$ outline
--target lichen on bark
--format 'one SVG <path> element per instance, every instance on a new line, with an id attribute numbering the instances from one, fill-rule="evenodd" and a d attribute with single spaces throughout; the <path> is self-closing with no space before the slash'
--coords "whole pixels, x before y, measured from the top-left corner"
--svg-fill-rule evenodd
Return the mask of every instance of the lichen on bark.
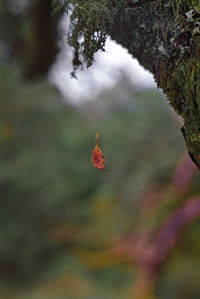
<path id="1" fill-rule="evenodd" d="M 157 83 L 158 87 L 162 88 L 168 99 L 169 103 L 173 108 L 184 119 L 184 126 L 182 130 L 190 156 L 198 167 L 200 167 L 200 4 L 198 0 L 101 0 L 64 0 L 61 5 L 71 12 L 71 22 L 68 40 L 75 50 L 74 55 L 74 70 L 76 70 L 83 61 L 88 67 L 93 63 L 95 51 L 104 50 L 105 42 L 108 35 L 122 45 L 147 69 L 152 72 Z M 60 3 L 60 0 L 55 0 L 54 3 Z"/>

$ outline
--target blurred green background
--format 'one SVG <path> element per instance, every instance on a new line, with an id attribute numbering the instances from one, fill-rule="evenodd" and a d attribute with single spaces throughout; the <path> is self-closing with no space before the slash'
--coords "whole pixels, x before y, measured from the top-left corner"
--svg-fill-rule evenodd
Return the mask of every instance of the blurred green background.
<path id="1" fill-rule="evenodd" d="M 14 1 L 2 0 L 0 7 L 0 191 L 0 299 L 75 299 L 110 299 L 147 298 L 200 299 L 200 224 L 199 220 L 200 196 L 199 173 L 188 157 L 178 121 L 161 92 L 153 89 L 138 90 L 125 74 L 121 74 L 115 87 L 103 92 L 97 99 L 85 101 L 78 105 L 67 104 L 57 89 L 49 84 L 47 77 L 49 69 L 56 58 L 57 48 L 56 41 L 59 35 L 57 31 L 58 16 L 52 16 L 51 1 Z M 90 162 L 95 140 L 95 134 L 100 131 L 99 145 L 103 152 L 106 160 L 106 173 L 99 172 Z"/>

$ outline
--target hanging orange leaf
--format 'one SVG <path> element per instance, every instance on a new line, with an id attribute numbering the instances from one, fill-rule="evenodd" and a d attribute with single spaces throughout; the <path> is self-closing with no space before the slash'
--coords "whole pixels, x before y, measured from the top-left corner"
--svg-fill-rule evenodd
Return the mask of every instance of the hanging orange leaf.
<path id="1" fill-rule="evenodd" d="M 97 169 L 105 171 L 105 169 L 104 162 L 105 164 L 104 156 L 97 144 L 97 139 L 99 135 L 99 133 L 97 133 L 96 136 L 96 145 L 93 152 L 91 160 L 91 163 L 93 163 L 95 168 L 99 168 Z"/>

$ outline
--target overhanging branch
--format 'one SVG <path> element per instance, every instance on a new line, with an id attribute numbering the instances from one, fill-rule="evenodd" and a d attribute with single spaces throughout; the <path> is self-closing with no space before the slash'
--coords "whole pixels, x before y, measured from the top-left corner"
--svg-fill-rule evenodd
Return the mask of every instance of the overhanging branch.
<path id="1" fill-rule="evenodd" d="M 63 0 L 63 5 L 72 11 L 71 18 L 71 25 L 69 35 L 69 43 L 75 48 L 74 69 L 80 66 L 82 56 L 88 67 L 92 64 L 95 51 L 104 50 L 105 41 L 108 34 L 120 44 L 127 48 L 133 57 L 137 58 L 142 66 L 152 72 L 157 83 L 158 87 L 162 88 L 168 99 L 170 104 L 173 108 L 184 120 L 184 126 L 182 130 L 190 156 L 197 166 L 200 167 L 200 46 L 200 7 L 199 0 L 131 0 Z M 79 42 L 82 36 L 83 41 Z"/>

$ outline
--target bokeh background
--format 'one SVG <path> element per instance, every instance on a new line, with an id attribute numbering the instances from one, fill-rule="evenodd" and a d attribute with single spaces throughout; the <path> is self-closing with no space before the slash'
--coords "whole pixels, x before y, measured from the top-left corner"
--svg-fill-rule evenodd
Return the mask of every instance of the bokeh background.
<path id="1" fill-rule="evenodd" d="M 72 50 L 66 45 L 67 17 L 62 15 L 52 15 L 51 1 L 29 0 L 1 0 L 0 13 L 0 205 L 0 298 L 5 299 L 150 299 L 200 299 L 200 174 L 188 156 L 180 129 L 181 122 L 170 108 L 162 92 L 156 89 L 152 77 L 143 70 L 138 68 L 138 64 L 113 42 L 108 41 L 106 53 L 96 55 L 96 62 L 91 70 L 81 70 L 78 74 L 78 81 L 70 78 Z M 100 172 L 90 164 L 96 131 L 100 132 L 99 143 L 106 160 L 106 173 Z"/>

